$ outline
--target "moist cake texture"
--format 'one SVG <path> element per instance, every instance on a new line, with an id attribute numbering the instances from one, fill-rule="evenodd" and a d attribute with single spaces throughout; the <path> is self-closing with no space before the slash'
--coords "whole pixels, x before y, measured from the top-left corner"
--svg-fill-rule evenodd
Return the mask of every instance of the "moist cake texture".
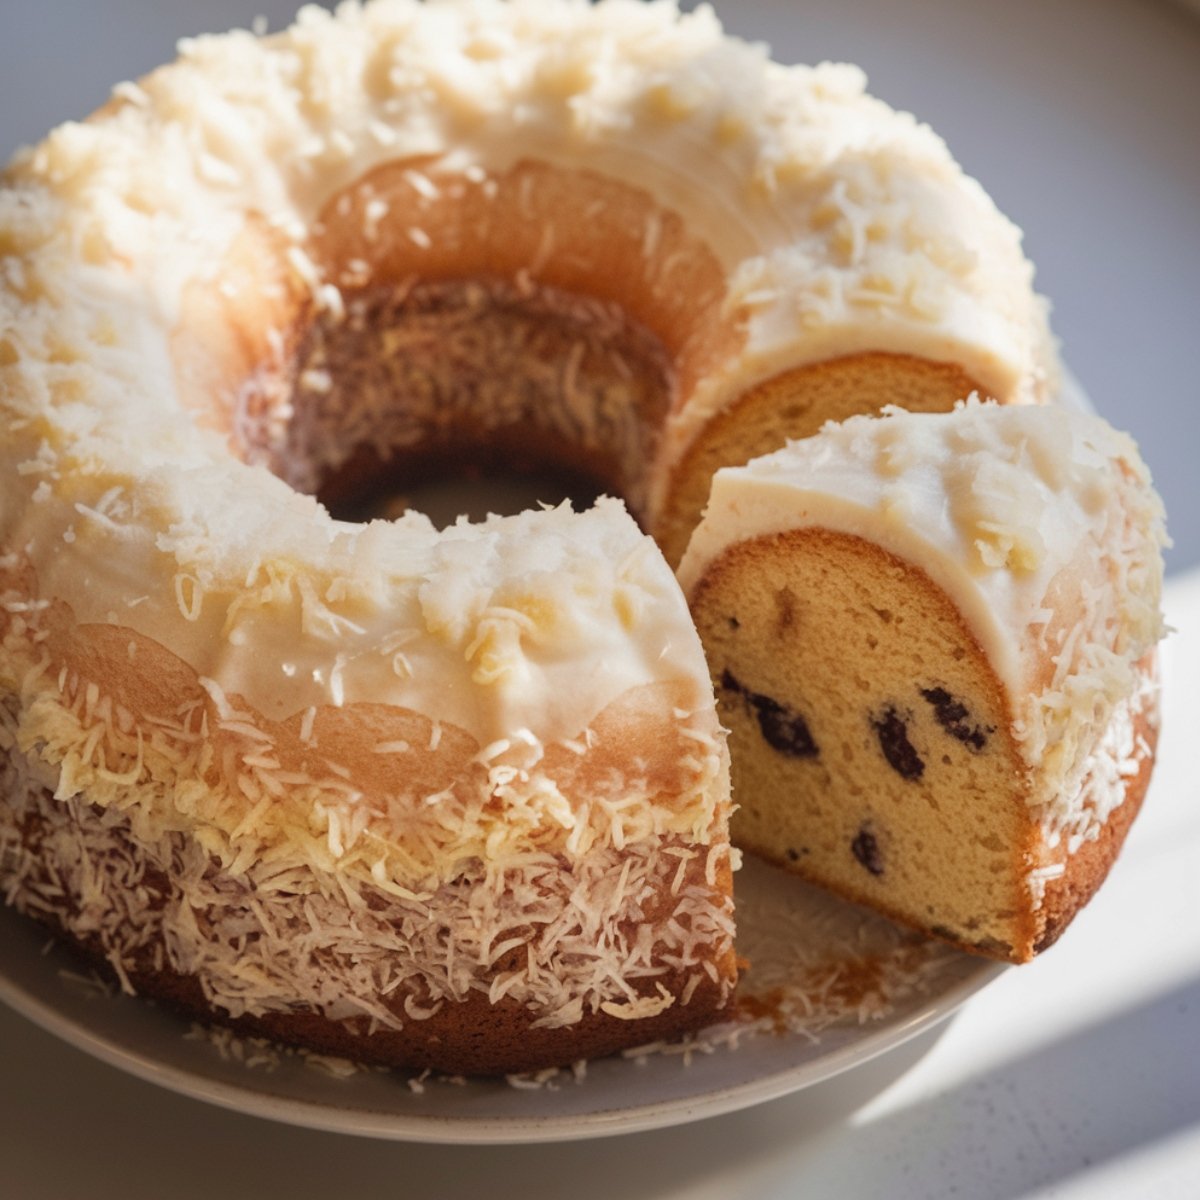
<path id="1" fill-rule="evenodd" d="M 734 835 L 743 846 L 927 931 L 987 954 L 1022 962 L 1053 941 L 1103 879 L 1140 804 L 1150 773 L 1158 722 L 1153 646 L 1161 636 L 1162 510 L 1134 444 L 1097 418 L 1056 408 L 1003 408 L 975 403 L 951 413 L 855 418 L 742 468 L 718 472 L 708 510 L 681 568 L 731 734 L 737 814 Z"/>

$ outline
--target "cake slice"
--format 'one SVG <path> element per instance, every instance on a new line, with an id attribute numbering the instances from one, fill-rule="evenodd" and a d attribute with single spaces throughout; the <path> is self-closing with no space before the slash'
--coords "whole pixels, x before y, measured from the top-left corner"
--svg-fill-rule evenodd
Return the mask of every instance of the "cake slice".
<path id="1" fill-rule="evenodd" d="M 743 467 L 719 471 L 707 511 L 680 568 L 731 734 L 736 838 L 744 847 L 903 922 L 977 952 L 1024 962 L 1052 943 L 1103 881 L 1141 804 L 1152 766 L 1157 727 L 1154 647 L 1161 635 L 1163 510 L 1133 441 L 1093 416 L 1050 407 L 1002 407 L 974 401 L 949 413 L 854 418 Z"/>

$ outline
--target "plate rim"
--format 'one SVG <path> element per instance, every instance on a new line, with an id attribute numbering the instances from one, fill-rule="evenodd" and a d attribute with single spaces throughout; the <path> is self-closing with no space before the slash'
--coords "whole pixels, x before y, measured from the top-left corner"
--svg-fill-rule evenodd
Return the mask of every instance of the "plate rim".
<path id="1" fill-rule="evenodd" d="M 872 1061 L 949 1019 L 968 999 L 1007 971 L 1012 964 L 978 957 L 967 973 L 898 1018 L 886 1016 L 872 1026 L 860 1026 L 862 1035 L 811 1060 L 705 1092 L 626 1107 L 611 1107 L 560 1116 L 455 1116 L 438 1113 L 412 1114 L 280 1095 L 254 1086 L 254 1068 L 245 1066 L 245 1086 L 165 1060 L 146 1050 L 132 1047 L 107 1031 L 95 1028 L 12 979 L 0 961 L 0 1001 L 42 1029 L 93 1058 L 151 1084 L 222 1109 L 303 1128 L 383 1140 L 431 1144 L 514 1145 L 585 1140 L 672 1127 L 741 1110 L 812 1087 Z M 9 909 L 3 916 L 25 922 L 29 920 Z M 718 1048 L 717 1053 L 737 1054 L 737 1048 Z M 145 1003 L 142 997 L 111 997 Z"/>

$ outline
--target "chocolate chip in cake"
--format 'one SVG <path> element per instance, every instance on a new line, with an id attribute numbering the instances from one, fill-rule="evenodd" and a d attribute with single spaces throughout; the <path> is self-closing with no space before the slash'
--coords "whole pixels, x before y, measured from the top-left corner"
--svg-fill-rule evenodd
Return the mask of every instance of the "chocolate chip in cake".
<path id="1" fill-rule="evenodd" d="M 872 719 L 872 725 L 878 737 L 881 749 L 888 763 L 906 780 L 915 781 L 923 775 L 924 763 L 908 738 L 907 723 L 894 707 L 888 706 L 881 715 Z"/>
<path id="2" fill-rule="evenodd" d="M 864 825 L 851 842 L 851 850 L 856 860 L 873 875 L 880 876 L 884 873 L 884 868 L 882 858 L 876 837 Z"/>
<path id="3" fill-rule="evenodd" d="M 800 859 L 800 853 L 791 847 L 786 848 L 786 855 L 789 861 L 796 862 Z"/>
<path id="4" fill-rule="evenodd" d="M 980 751 L 986 746 L 989 734 L 994 733 L 994 727 L 970 724 L 970 713 L 966 706 L 942 687 L 920 688 L 920 695 L 933 706 L 935 718 L 948 734 L 961 741 L 974 751 Z"/>
<path id="5" fill-rule="evenodd" d="M 735 631 L 740 629 L 740 621 L 734 616 L 728 616 L 727 622 L 730 629 Z"/>
<path id="6" fill-rule="evenodd" d="M 747 689 L 726 667 L 723 671 L 720 683 L 721 688 L 741 695 L 754 710 L 763 738 L 774 749 L 791 757 L 807 758 L 819 756 L 819 749 L 804 717 L 799 713 L 769 696 Z"/>
<path id="7" fill-rule="evenodd" d="M 803 716 L 766 696 L 750 695 L 749 699 L 756 709 L 759 726 L 764 738 L 774 749 L 794 757 L 818 757 L 819 750 Z"/>

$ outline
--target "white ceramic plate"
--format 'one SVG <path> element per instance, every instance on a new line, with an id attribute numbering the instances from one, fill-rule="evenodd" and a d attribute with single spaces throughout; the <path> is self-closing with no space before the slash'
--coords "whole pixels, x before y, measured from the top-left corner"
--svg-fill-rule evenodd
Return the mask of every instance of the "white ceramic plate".
<path id="1" fill-rule="evenodd" d="M 270 1061 L 248 1066 L 179 1018 L 140 999 L 113 994 L 86 981 L 87 972 L 66 949 L 48 945 L 45 931 L 7 909 L 0 913 L 0 999 L 49 1031 L 97 1058 L 159 1085 L 233 1110 L 303 1126 L 391 1139 L 465 1143 L 512 1143 L 580 1139 L 673 1125 L 736 1110 L 807 1087 L 858 1066 L 937 1024 L 1005 968 L 906 937 L 885 922 L 820 894 L 790 875 L 750 862 L 738 880 L 739 949 L 753 961 L 744 989 L 752 994 L 790 987 L 803 1001 L 822 990 L 813 981 L 859 979 L 864 961 L 896 997 L 881 1015 L 859 1022 L 853 995 L 842 1006 L 845 1015 L 815 1036 L 796 1028 L 784 1033 L 742 1031 L 733 1046 L 726 1026 L 687 1055 L 670 1052 L 592 1062 L 579 1080 L 567 1071 L 536 1088 L 515 1087 L 504 1081 L 449 1082 L 430 1078 L 415 1090 L 403 1074 L 365 1070 L 340 1078 L 294 1055 L 277 1055 L 240 1042 L 233 1047 Z"/>

